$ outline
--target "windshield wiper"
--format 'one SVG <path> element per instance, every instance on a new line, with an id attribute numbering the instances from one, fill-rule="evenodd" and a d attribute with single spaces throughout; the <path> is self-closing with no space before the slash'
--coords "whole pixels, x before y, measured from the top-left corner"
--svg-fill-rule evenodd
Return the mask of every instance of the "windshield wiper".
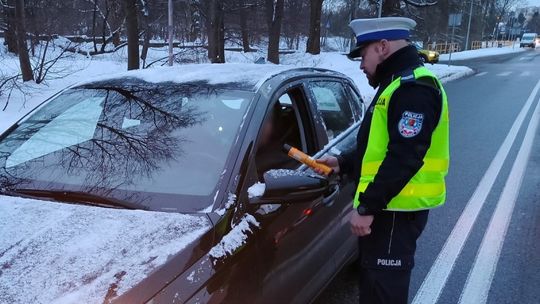
<path id="1" fill-rule="evenodd" d="M 130 202 L 108 197 L 101 196 L 84 192 L 57 190 L 24 189 L 20 188 L 16 189 L 2 190 L 2 194 L 14 196 L 23 196 L 44 198 L 48 198 L 59 201 L 69 203 L 75 203 L 95 206 L 120 208 L 129 209 L 138 209 L 147 210 L 148 208 L 142 205 Z"/>

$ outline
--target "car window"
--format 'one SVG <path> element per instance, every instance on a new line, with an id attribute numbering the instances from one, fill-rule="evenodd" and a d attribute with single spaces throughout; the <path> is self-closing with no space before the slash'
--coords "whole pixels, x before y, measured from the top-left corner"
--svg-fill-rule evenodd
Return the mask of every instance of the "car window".
<path id="1" fill-rule="evenodd" d="M 284 152 L 283 147 L 286 143 L 306 153 L 311 154 L 315 152 L 315 140 L 310 127 L 311 123 L 306 105 L 305 95 L 300 87 L 294 87 L 281 94 L 271 106 L 271 108 L 266 115 L 259 133 L 259 142 L 256 153 L 256 166 L 260 181 L 265 172 L 274 169 L 297 169 L 301 164 L 297 161 L 291 158 Z"/>
<path id="2" fill-rule="evenodd" d="M 365 107 L 364 103 L 361 97 L 357 92 L 351 85 L 347 85 L 349 91 L 352 98 L 351 102 L 355 113 L 354 117 L 355 121 L 362 121 L 365 109 L 364 107 Z"/>
<path id="3" fill-rule="evenodd" d="M 310 90 L 315 100 L 317 109 L 322 117 L 329 141 L 336 137 L 351 126 L 355 121 L 353 111 L 349 102 L 349 98 L 341 82 L 333 81 L 311 81 L 309 85 Z"/>
<path id="4" fill-rule="evenodd" d="M 181 211 L 183 203 L 198 201 L 206 208 L 217 186 L 245 115 L 254 93 L 227 89 L 200 84 L 152 84 L 143 82 L 135 84 L 86 87 L 67 90 L 27 117 L 9 134 L 0 141 L 0 187 L 15 188 L 64 189 L 74 191 L 83 191 L 98 195 L 110 196 L 126 200 L 140 200 L 150 208 L 172 204 Z"/>

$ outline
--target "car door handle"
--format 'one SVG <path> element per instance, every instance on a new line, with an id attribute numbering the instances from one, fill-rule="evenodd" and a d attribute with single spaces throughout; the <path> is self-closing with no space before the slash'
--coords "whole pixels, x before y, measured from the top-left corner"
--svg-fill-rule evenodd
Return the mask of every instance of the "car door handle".
<path id="1" fill-rule="evenodd" d="M 328 207 L 332 206 L 335 200 L 339 194 L 340 193 L 340 189 L 339 186 L 335 185 L 331 193 L 327 195 L 323 198 L 323 205 L 327 207 Z"/>

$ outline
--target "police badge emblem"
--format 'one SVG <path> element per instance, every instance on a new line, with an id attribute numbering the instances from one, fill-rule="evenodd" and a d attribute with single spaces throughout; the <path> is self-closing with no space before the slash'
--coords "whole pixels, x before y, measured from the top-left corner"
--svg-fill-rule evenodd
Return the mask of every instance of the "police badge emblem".
<path id="1" fill-rule="evenodd" d="M 406 111 L 402 113 L 402 117 L 398 124 L 399 133 L 406 138 L 410 138 L 415 136 L 419 134 L 421 130 L 424 116 L 425 115 L 417 113 Z"/>

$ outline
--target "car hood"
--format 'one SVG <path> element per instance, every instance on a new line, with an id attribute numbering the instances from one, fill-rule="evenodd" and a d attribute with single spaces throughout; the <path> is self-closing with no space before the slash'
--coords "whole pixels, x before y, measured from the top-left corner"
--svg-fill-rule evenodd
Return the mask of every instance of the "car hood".
<path id="1" fill-rule="evenodd" d="M 125 210 L 75 205 L 12 197 L 0 196 L 0 303 L 102 303 L 107 299 L 124 293 L 166 262 L 171 256 L 175 255 L 210 229 L 211 224 L 205 215 L 191 215 L 133 210 Z"/>

